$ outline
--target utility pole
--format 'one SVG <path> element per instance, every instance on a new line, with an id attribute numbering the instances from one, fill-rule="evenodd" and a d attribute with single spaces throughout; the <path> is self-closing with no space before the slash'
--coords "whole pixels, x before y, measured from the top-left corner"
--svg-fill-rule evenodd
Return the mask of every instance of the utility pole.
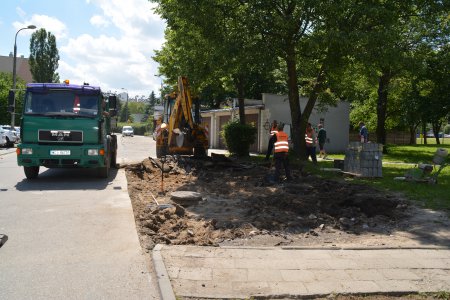
<path id="1" fill-rule="evenodd" d="M 12 89 L 14 93 L 14 101 L 12 106 L 11 115 L 11 126 L 14 127 L 15 125 L 15 100 L 16 80 L 16 70 L 17 50 L 17 36 L 20 31 L 26 29 L 36 29 L 36 26 L 34 25 L 27 25 L 29 26 L 20 29 L 16 32 L 15 37 L 14 48 L 13 67 L 13 85 Z"/>

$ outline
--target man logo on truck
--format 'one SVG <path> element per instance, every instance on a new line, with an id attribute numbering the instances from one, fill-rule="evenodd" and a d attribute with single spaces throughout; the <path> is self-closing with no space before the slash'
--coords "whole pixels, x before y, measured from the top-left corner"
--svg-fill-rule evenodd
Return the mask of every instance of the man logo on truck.
<path id="1" fill-rule="evenodd" d="M 70 137 L 70 131 L 50 131 L 52 136 L 56 136 L 58 141 L 64 141 L 64 137 Z"/>

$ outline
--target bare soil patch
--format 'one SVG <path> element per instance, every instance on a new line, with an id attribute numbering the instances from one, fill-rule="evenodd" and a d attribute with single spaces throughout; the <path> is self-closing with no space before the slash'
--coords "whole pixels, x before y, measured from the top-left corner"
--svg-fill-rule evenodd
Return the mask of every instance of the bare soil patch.
<path id="1" fill-rule="evenodd" d="M 222 157 L 205 160 L 198 160 L 182 157 L 169 157 L 164 165 L 165 173 L 161 172 L 161 162 L 145 159 L 142 163 L 126 166 L 128 188 L 134 211 L 138 231 L 142 246 L 149 251 L 158 243 L 173 244 L 191 244 L 205 246 L 234 245 L 245 246 L 328 247 L 450 247 L 449 219 L 446 212 L 437 212 L 416 207 L 401 195 L 382 191 L 344 179 L 330 180 L 307 174 L 299 170 L 293 170 L 294 181 L 274 184 L 270 179 L 270 164 L 259 165 L 231 160 Z M 174 191 L 188 191 L 200 193 L 190 201 L 183 201 L 170 197 Z M 162 190 L 161 182 L 162 176 L 164 185 Z"/>

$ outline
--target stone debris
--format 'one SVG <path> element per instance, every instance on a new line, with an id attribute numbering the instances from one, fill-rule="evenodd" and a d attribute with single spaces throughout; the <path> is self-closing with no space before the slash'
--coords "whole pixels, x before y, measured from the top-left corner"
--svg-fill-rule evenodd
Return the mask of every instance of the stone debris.
<path id="1" fill-rule="evenodd" d="M 126 172 L 129 184 L 128 188 L 136 217 L 136 222 L 141 239 L 144 248 L 150 250 L 156 243 L 204 245 L 214 246 L 223 245 L 242 245 L 252 243 L 256 245 L 280 245 L 310 243 L 301 241 L 309 240 L 340 241 L 364 234 L 386 234 L 394 231 L 397 224 L 405 218 L 408 206 L 400 197 L 377 190 L 369 186 L 350 183 L 343 180 L 331 180 L 309 175 L 301 170 L 292 170 L 294 179 L 290 182 L 268 184 L 264 178 L 270 173 L 268 165 L 258 165 L 251 163 L 240 163 L 234 160 L 219 156 L 205 161 L 180 157 L 167 157 L 163 169 L 168 171 L 162 174 L 160 161 L 147 159 L 140 164 L 127 167 Z M 164 191 L 160 193 L 162 175 L 164 175 Z M 149 195 L 157 195 L 155 202 Z"/>

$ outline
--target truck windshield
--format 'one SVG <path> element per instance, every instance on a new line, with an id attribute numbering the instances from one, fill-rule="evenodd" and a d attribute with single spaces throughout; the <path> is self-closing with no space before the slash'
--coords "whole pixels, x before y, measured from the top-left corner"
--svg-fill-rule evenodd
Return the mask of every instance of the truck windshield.
<path id="1" fill-rule="evenodd" d="M 98 115 L 99 107 L 99 101 L 100 97 L 97 95 L 87 95 L 77 94 L 72 91 L 56 90 L 51 90 L 45 93 L 29 92 L 26 95 L 24 107 L 24 114 L 29 115 L 44 115 L 53 116 L 55 115 L 87 117 L 95 117 Z"/>

